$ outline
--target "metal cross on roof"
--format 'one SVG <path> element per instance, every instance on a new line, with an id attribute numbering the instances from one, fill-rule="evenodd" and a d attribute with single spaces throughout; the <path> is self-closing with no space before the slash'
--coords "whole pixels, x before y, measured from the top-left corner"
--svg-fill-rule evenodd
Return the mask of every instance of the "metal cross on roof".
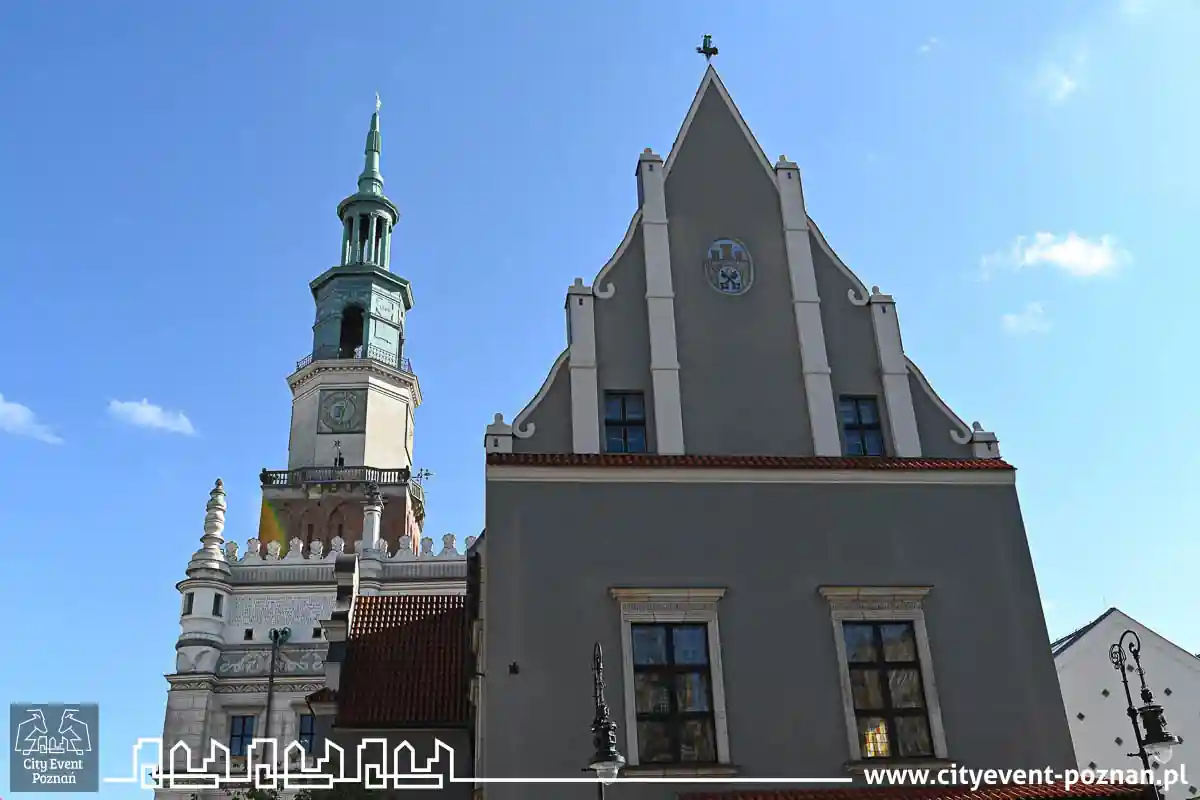
<path id="1" fill-rule="evenodd" d="M 697 53 L 705 56 L 707 62 L 711 62 L 711 57 L 718 55 L 719 51 L 712 43 L 712 35 L 708 34 L 704 34 L 702 38 L 702 45 L 696 48 Z"/>

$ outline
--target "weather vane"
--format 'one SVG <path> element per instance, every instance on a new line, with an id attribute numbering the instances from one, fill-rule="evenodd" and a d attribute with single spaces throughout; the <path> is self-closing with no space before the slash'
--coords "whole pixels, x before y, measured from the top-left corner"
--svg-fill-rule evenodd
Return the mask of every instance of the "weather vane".
<path id="1" fill-rule="evenodd" d="M 375 94 L 376 99 L 375 100 L 375 108 L 377 114 L 381 107 L 381 103 L 380 96 L 377 91 Z"/>
<path id="2" fill-rule="evenodd" d="M 702 45 L 696 48 L 697 53 L 705 56 L 707 62 L 711 62 L 712 57 L 719 54 L 719 50 L 712 43 L 712 34 L 704 34 L 702 38 Z"/>

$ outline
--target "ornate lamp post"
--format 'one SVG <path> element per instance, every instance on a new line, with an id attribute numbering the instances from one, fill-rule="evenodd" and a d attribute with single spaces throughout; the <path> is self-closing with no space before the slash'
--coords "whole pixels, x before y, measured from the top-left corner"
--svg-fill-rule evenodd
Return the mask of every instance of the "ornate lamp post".
<path id="1" fill-rule="evenodd" d="M 1180 742 L 1179 738 L 1169 733 L 1162 706 L 1154 702 L 1154 696 L 1146 684 L 1144 671 L 1140 662 L 1141 643 L 1137 633 L 1127 629 L 1110 649 L 1110 661 L 1120 673 L 1127 701 L 1127 713 L 1134 729 L 1138 752 L 1127 754 L 1131 757 L 1139 757 L 1147 773 L 1151 772 L 1151 758 L 1158 763 L 1165 763 L 1170 759 L 1172 747 Z M 1140 682 L 1140 696 L 1143 706 L 1135 707 L 1129 682 L 1126 649 L 1133 660 L 1134 668 Z M 1157 784 L 1152 784 L 1155 796 L 1161 800 L 1162 792 Z M 1132 639 L 1126 644 L 1126 638 Z"/>
<path id="2" fill-rule="evenodd" d="M 620 770 L 626 763 L 624 758 L 617 749 L 616 736 L 617 727 L 611 718 L 610 712 L 604 697 L 603 655 L 601 645 L 597 642 L 594 646 L 593 667 L 595 715 L 592 727 L 594 750 L 588 769 L 595 771 L 598 778 L 598 798 L 602 800 L 605 796 L 605 786 L 616 779 Z"/>

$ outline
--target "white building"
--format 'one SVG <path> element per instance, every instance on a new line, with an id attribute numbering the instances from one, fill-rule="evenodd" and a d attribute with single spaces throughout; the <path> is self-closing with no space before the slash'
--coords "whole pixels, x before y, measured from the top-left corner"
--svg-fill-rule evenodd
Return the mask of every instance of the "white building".
<path id="1" fill-rule="evenodd" d="M 1164 767 L 1184 768 L 1186 780 L 1169 791 L 1167 800 L 1187 800 L 1200 796 L 1200 659 L 1113 607 L 1100 617 L 1052 645 L 1065 707 L 1070 723 L 1079 769 L 1141 769 L 1140 761 L 1127 755 L 1138 750 L 1127 711 L 1128 704 L 1118 668 L 1110 660 L 1109 651 L 1127 629 L 1135 632 L 1141 641 L 1141 663 L 1156 701 L 1163 706 L 1169 730 L 1183 740 Z M 1140 684 L 1130 661 L 1129 681 L 1135 705 L 1141 705 L 1138 695 Z"/>
<path id="2" fill-rule="evenodd" d="M 423 533 L 425 500 L 422 486 L 412 477 L 413 413 L 422 400 L 417 378 L 404 352 L 406 315 L 413 305 L 410 283 L 389 270 L 392 232 L 400 212 L 382 193 L 378 111 L 367 137 L 366 163 L 355 193 L 338 205 L 342 242 L 340 262 L 310 283 L 316 307 L 312 350 L 288 377 L 293 399 L 288 470 L 262 471 L 262 519 L 244 554 L 225 535 L 226 492 L 218 479 L 207 503 L 201 547 L 192 557 L 180 584 L 180 629 L 175 672 L 166 676 L 169 687 L 163 739 L 164 749 L 186 741 L 197 767 L 213 742 L 228 747 L 236 767 L 253 738 L 276 739 L 279 743 L 319 741 L 330 722 L 308 695 L 337 685 L 347 641 L 346 618 L 339 625 L 334 607 L 348 606 L 352 595 L 464 595 L 468 564 L 449 533 L 438 548 Z M 356 555 L 355 583 L 339 587 L 334 571 L 346 572 L 346 555 Z M 160 797 L 187 797 L 191 792 L 158 792 Z"/>

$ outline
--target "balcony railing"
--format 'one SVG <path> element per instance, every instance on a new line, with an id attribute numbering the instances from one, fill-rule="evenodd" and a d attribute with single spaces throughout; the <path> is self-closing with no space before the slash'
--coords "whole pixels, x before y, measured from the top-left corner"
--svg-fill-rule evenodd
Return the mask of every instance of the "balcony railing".
<path id="1" fill-rule="evenodd" d="M 412 477 L 410 469 L 383 469 L 362 466 L 358 467 L 308 467 L 292 470 L 261 470 L 260 480 L 262 487 L 299 488 L 314 485 L 345 484 L 376 484 L 380 486 L 407 485 L 415 506 L 419 509 L 418 516 L 423 517 L 425 499 L 423 487 L 419 481 Z"/>
<path id="2" fill-rule="evenodd" d="M 329 360 L 355 359 L 376 361 L 394 369 L 414 375 L 410 359 L 401 357 L 384 349 L 375 346 L 357 347 L 352 349 L 333 346 L 321 346 L 297 362 L 297 370 L 303 369 L 314 361 Z"/>

